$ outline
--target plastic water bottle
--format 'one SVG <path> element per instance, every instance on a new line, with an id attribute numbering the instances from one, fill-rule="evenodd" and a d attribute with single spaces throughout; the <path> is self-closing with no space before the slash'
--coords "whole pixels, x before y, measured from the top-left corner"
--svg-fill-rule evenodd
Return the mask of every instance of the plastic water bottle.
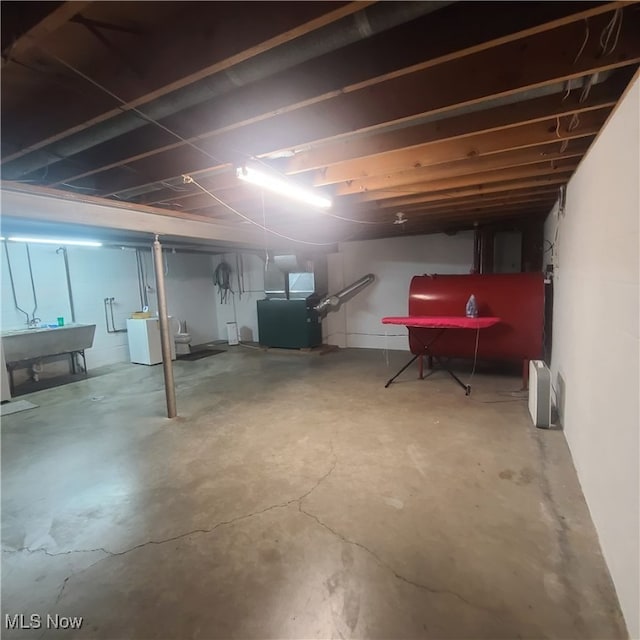
<path id="1" fill-rule="evenodd" d="M 472 294 L 469 298 L 466 305 L 466 317 L 473 318 L 478 318 L 478 313 L 477 306 L 475 296 Z"/>

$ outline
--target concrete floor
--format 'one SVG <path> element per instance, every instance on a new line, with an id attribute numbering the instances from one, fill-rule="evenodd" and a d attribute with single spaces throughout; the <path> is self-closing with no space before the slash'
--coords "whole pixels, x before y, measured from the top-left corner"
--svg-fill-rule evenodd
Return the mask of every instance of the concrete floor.
<path id="1" fill-rule="evenodd" d="M 626 634 L 616 598 L 562 433 L 532 428 L 517 377 L 476 374 L 470 399 L 442 371 L 421 382 L 412 368 L 387 390 L 382 386 L 408 355 L 391 352 L 388 366 L 381 351 L 347 350 L 323 356 L 268 354 L 239 347 L 211 358 L 175 364 L 180 419 L 166 420 L 161 367 L 122 365 L 97 378 L 25 396 L 40 407 L 2 419 L 3 614 L 42 614 L 42 629 L 3 631 L 6 638 L 491 638 L 624 638 Z M 46 614 L 83 617 L 82 630 L 46 630 Z"/>

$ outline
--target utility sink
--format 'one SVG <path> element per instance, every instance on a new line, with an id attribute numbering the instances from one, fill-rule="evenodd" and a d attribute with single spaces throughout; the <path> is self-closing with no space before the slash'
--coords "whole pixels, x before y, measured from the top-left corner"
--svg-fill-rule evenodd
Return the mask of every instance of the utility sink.
<path id="1" fill-rule="evenodd" d="M 3 330 L 0 334 L 2 341 L 6 362 L 15 362 L 77 351 L 82 351 L 92 346 L 95 332 L 96 324 L 81 324 L 75 323 L 59 327 L 28 328 Z"/>

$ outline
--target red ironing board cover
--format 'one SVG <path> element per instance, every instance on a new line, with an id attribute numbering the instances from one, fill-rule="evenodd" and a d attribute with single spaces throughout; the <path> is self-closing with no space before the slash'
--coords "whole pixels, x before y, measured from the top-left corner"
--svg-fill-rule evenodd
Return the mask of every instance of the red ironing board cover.
<path id="1" fill-rule="evenodd" d="M 486 317 L 470 318 L 462 316 L 408 316 L 404 317 L 385 317 L 381 319 L 383 324 L 403 325 L 409 327 L 438 328 L 449 328 L 472 329 L 488 328 L 500 322 L 500 317 Z"/>

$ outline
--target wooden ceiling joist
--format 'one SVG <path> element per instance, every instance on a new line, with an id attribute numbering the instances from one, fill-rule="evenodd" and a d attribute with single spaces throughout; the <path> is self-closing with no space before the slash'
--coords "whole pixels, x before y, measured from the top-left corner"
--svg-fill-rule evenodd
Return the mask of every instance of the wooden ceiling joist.
<path id="1" fill-rule="evenodd" d="M 339 184 L 335 193 L 339 195 L 370 194 L 370 198 L 365 197 L 362 199 L 375 199 L 378 192 L 426 181 L 442 179 L 473 174 L 480 172 L 499 170 L 539 163 L 543 161 L 554 162 L 569 158 L 583 157 L 593 139 L 593 135 L 575 140 L 563 151 L 561 151 L 562 142 L 556 141 L 550 143 L 483 156 L 474 156 L 467 159 L 444 163 L 412 170 L 345 182 Z"/>
<path id="2" fill-rule="evenodd" d="M 571 176 L 571 172 L 548 176 L 540 176 L 510 181 L 493 183 L 489 186 L 477 185 L 447 190 L 426 194 L 412 195 L 384 200 L 377 202 L 378 208 L 395 208 L 412 204 L 421 204 L 427 202 L 443 201 L 454 198 L 474 195 L 506 192 L 518 189 L 527 189 L 565 184 Z"/>
<path id="3" fill-rule="evenodd" d="M 209 131 L 205 136 L 224 132 L 225 124 L 213 124 L 212 113 L 231 113 L 235 116 L 248 106 L 255 110 L 251 115 L 247 113 L 241 122 L 236 121 L 232 128 L 250 125 L 258 115 L 258 120 L 332 98 L 341 93 L 359 90 L 366 86 L 404 74 L 409 70 L 413 72 L 483 51 L 492 47 L 537 34 L 610 11 L 621 3 L 577 3 L 570 9 L 558 2 L 557 6 L 544 4 L 539 11 L 524 13 L 506 5 L 483 31 L 463 30 L 444 35 L 442 19 L 476 21 L 482 18 L 486 10 L 484 5 L 454 6 L 449 9 L 454 14 L 439 16 L 440 11 L 431 16 L 418 36 L 423 42 L 417 58 L 415 47 L 398 46 L 416 39 L 418 35 L 411 32 L 412 24 L 402 27 L 410 30 L 399 43 L 388 42 L 386 48 L 391 50 L 384 60 L 392 58 L 396 71 L 362 81 L 370 72 L 370 58 L 383 48 L 385 42 L 364 43 L 353 51 L 349 65 L 341 65 L 341 52 L 334 54 L 335 59 L 324 57 L 316 70 L 313 66 L 306 76 L 314 78 L 314 86 L 319 84 L 318 76 L 327 69 L 334 69 L 328 76 L 333 82 L 357 65 L 357 54 L 362 53 L 361 70 L 354 76 L 345 75 L 342 82 L 318 94 L 311 92 L 297 98 L 290 97 L 294 87 L 310 83 L 301 75 L 284 74 L 281 80 L 276 77 L 244 87 L 229 98 L 236 108 L 227 108 L 225 98 L 211 106 L 204 105 L 188 110 L 183 114 L 187 121 L 203 122 Z M 65 182 L 91 173 L 62 171 L 56 182 Z M 104 166 L 112 166 L 133 161 L 116 153 Z M 181 142 L 169 141 L 164 146 L 147 152 L 153 154 L 181 146 Z M 272 103 L 273 110 L 259 115 L 255 107 Z M 141 106 L 143 102 L 137 101 L 123 107 Z M 178 129 L 184 129 L 179 118 L 175 124 Z M 133 132 L 133 136 L 145 136 L 145 132 Z M 109 157 L 109 149 L 103 149 L 104 157 Z M 170 127 L 174 124 L 171 118 L 166 122 Z M 136 146 L 144 145 L 143 141 L 136 141 Z M 414 64 L 418 58 L 427 61 Z M 379 47 L 369 52 L 368 46 Z M 287 97 L 290 103 L 283 102 L 283 96 Z M 153 93 L 146 98 L 159 97 Z M 180 88 L 172 85 L 170 89 Z"/>
<path id="4" fill-rule="evenodd" d="M 570 120 L 566 118 L 562 120 L 553 119 L 503 130 L 423 145 L 413 148 L 337 164 L 315 172 L 313 182 L 314 186 L 320 186 L 400 172 L 415 168 L 429 167 L 443 163 L 476 158 L 556 142 L 560 143 L 594 135 L 598 132 L 609 113 L 608 108 L 582 114 L 578 124 L 573 130 L 569 130 Z"/>
<path id="5" fill-rule="evenodd" d="M 140 41 L 139 56 L 146 58 L 153 56 L 148 62 L 149 73 L 142 82 L 137 78 L 123 86 L 122 65 L 112 65 L 98 71 L 94 68 L 86 71 L 96 80 L 126 100 L 125 105 L 115 105 L 110 109 L 93 109 L 94 113 L 77 113 L 83 103 L 69 102 L 69 96 L 61 96 L 59 105 L 50 97 L 49 110 L 65 115 L 54 122 L 32 118 L 32 130 L 27 134 L 32 140 L 19 151 L 2 159 L 7 162 L 117 116 L 124 110 L 131 110 L 242 62 L 361 10 L 373 2 L 367 0 L 360 2 L 335 2 L 329 11 L 322 2 L 293 3 L 287 11 L 281 11 L 274 16 L 273 8 L 266 3 L 255 3 L 253 20 L 248 23 L 242 13 L 222 7 L 226 3 L 202 3 L 203 7 L 197 11 L 182 11 L 171 25 L 171 32 L 158 34 L 158 42 L 146 40 Z M 206 22 L 218 23 L 216 40 L 206 37 Z M 86 90 L 92 88 L 83 80 L 79 79 Z M 211 13 L 207 19 L 202 11 Z"/>
<path id="6" fill-rule="evenodd" d="M 54 3 L 34 9 L 25 21 L 16 13 L 11 33 L 19 35 L 38 21 L 42 22 L 4 51 L 2 115 L 3 129 L 1 156 L 3 177 L 62 189 L 78 221 L 82 202 L 105 207 L 108 219 L 122 225 L 126 210 L 156 217 L 162 229 L 172 225 L 214 225 L 204 235 L 220 232 L 264 243 L 264 233 L 251 222 L 311 244 L 472 228 L 474 224 L 540 223 L 603 127 L 640 64 L 640 2 L 588 2 L 523 4 L 460 1 L 451 3 L 295 2 L 274 14 L 272 2 L 257 3 L 250 26 L 238 3 L 180 3 L 169 0 L 150 12 L 153 3 Z M 237 180 L 235 167 L 250 162 L 333 197 L 329 213 L 304 207 Z M 2 187 L 13 194 L 6 202 L 24 208 L 27 187 L 5 182 Z M 88 26 L 113 26 L 107 41 Z M 68 221 L 60 203 L 47 208 Z M 183 180 L 189 175 L 215 196 Z M 62 201 L 53 188 L 41 194 Z M 159 122 L 145 121 L 137 107 Z M 408 222 L 394 225 L 400 212 Z M 304 45 L 320 40 L 319 49 Z M 94 200 L 84 194 L 111 198 Z"/>
<path id="7" fill-rule="evenodd" d="M 327 141 L 337 136 L 370 130 L 433 113 L 448 111 L 463 105 L 512 94 L 532 88 L 634 64 L 640 61 L 640 44 L 633 31 L 634 25 L 628 21 L 623 24 L 615 55 L 602 56 L 595 37 L 587 43 L 579 59 L 575 61 L 577 51 L 568 51 L 567 42 L 584 41 L 584 24 L 575 23 L 454 60 L 441 65 L 410 73 L 359 89 L 347 91 L 322 102 L 283 113 L 265 113 L 260 127 L 253 127 L 248 147 L 234 136 L 226 136 L 224 148 L 217 143 L 211 131 L 201 135 L 198 144 L 215 157 L 224 158 L 232 148 L 254 156 L 256 141 L 277 136 L 280 144 L 274 148 L 290 147 L 282 142 L 290 136 L 291 144 Z M 203 170 L 211 166 L 204 155 L 182 149 L 172 149 L 129 164 L 129 168 L 143 177 L 136 184 L 167 179 L 173 176 L 169 167 L 178 165 L 188 172 Z M 96 188 L 100 194 L 116 193 L 136 185 L 135 175 L 127 171 L 119 185 L 114 176 L 103 182 L 100 175 L 92 176 L 93 182 L 81 185 Z M 593 18 L 592 29 L 597 32 L 606 26 L 607 15 Z M 234 130 L 253 123 L 254 120 L 233 122 Z M 223 129 L 216 129 L 215 133 L 229 132 L 231 124 Z M 451 78 L 465 78 L 465 82 L 451 82 Z M 502 69 L 499 75 L 493 71 L 497 68 Z"/>

